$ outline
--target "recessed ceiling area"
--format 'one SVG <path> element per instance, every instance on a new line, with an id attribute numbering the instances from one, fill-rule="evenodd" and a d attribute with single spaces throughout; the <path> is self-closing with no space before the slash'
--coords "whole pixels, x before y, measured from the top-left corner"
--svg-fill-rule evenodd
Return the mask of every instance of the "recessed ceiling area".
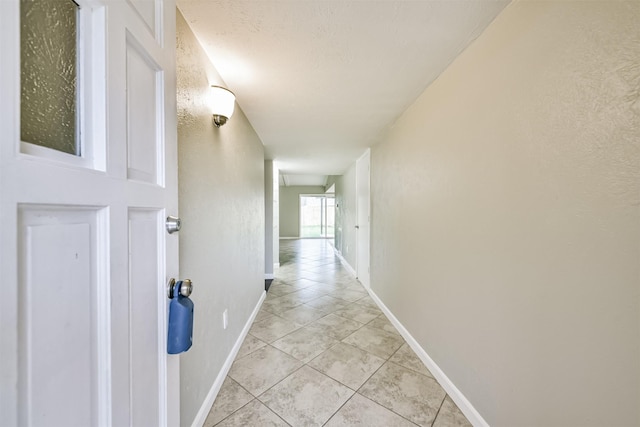
<path id="1" fill-rule="evenodd" d="M 326 187 L 328 180 L 328 176 L 326 175 L 293 174 L 284 174 L 280 173 L 279 178 L 279 185 L 287 187 L 294 186 L 319 186 Z"/>
<path id="2" fill-rule="evenodd" d="M 178 6 L 211 60 L 264 144 L 266 158 L 274 160 L 284 175 L 340 175 L 369 147 L 380 141 L 388 129 L 425 89 L 487 26 L 510 1 L 506 0 L 353 1 L 349 0 L 178 0 Z"/>

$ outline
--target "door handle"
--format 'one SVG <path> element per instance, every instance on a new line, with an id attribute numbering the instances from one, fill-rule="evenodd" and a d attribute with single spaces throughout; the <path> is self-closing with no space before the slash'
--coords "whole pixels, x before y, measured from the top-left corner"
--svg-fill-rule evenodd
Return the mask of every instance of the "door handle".
<path id="1" fill-rule="evenodd" d="M 168 216 L 166 219 L 166 224 L 165 222 L 166 229 L 169 234 L 171 234 L 180 230 L 181 228 L 181 219 L 178 217 L 172 216 Z"/>
<path id="2" fill-rule="evenodd" d="M 189 297 L 193 291 L 193 287 L 191 279 L 184 279 L 180 287 L 179 292 L 183 297 Z M 174 295 L 174 289 L 176 282 L 175 278 L 171 278 L 167 285 L 167 295 L 169 299 L 173 299 Z"/>
<path id="3" fill-rule="evenodd" d="M 359 229 L 359 225 L 355 225 L 355 228 L 358 229 Z"/>

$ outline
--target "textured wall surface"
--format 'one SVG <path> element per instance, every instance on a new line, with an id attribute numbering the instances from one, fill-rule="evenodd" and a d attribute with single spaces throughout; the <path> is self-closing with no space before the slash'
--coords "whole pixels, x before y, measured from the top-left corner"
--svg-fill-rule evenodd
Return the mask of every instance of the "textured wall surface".
<path id="1" fill-rule="evenodd" d="M 265 230 L 264 219 L 264 154 L 262 144 L 241 110 L 237 109 L 228 123 L 219 129 L 214 127 L 207 100 L 210 85 L 223 83 L 179 12 L 177 12 L 177 80 L 179 167 L 179 207 L 183 225 L 180 235 L 180 277 L 193 279 L 195 316 L 193 347 L 181 357 L 181 425 L 190 426 L 264 289 Z M 225 331 L 222 324 L 222 312 L 228 308 L 229 326 Z"/>
<path id="2" fill-rule="evenodd" d="M 21 40 L 21 140 L 76 155 L 77 55 L 76 51 L 77 27 L 76 18 L 77 6 L 71 0 L 61 1 L 42 0 L 30 1 L 21 0 L 20 4 Z"/>
<path id="3" fill-rule="evenodd" d="M 335 183 L 335 237 L 334 241 L 335 247 L 342 255 L 352 268 L 356 269 L 356 234 L 355 227 L 357 219 L 356 216 L 356 164 L 352 163 L 343 175 L 335 175 L 329 176 L 327 183 L 327 188 Z"/>
<path id="4" fill-rule="evenodd" d="M 282 186 L 279 189 L 279 204 L 280 208 L 279 217 L 279 223 L 280 237 L 299 237 L 300 233 L 300 229 L 299 212 L 300 212 L 299 197 L 302 194 L 324 194 L 324 187 L 320 186 L 292 186 L 288 187 Z"/>
<path id="5" fill-rule="evenodd" d="M 435 81 L 399 119 L 384 142 L 372 150 L 372 249 L 371 276 L 373 289 L 491 426 L 638 426 L 640 420 L 640 2 L 610 2 L 518 1 L 507 7 L 491 26 Z"/>

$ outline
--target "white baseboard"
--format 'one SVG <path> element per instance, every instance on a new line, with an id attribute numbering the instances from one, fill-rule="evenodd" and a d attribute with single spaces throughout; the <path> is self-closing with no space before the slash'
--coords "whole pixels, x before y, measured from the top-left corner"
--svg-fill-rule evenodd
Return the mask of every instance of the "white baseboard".
<path id="1" fill-rule="evenodd" d="M 372 289 L 368 289 L 370 296 L 389 319 L 394 326 L 398 330 L 405 340 L 433 375 L 438 382 L 467 418 L 472 425 L 476 427 L 489 427 L 489 425 L 463 394 L 453 383 L 405 328 L 400 322 L 382 302 Z"/>
<path id="2" fill-rule="evenodd" d="M 275 279 L 273 278 L 275 278 L 274 274 L 265 274 L 265 280 Z"/>
<path id="3" fill-rule="evenodd" d="M 237 354 L 254 320 L 260 309 L 262 304 L 266 297 L 266 292 L 263 291 L 262 295 L 249 318 L 235 344 L 230 352 L 212 386 L 205 399 L 192 424 L 192 427 L 202 427 L 204 424 L 212 406 L 228 373 Z"/>
<path id="4" fill-rule="evenodd" d="M 354 278 L 357 276 L 356 272 L 341 254 L 339 251 L 334 248 L 335 253 L 336 255 L 339 259 L 341 263 L 344 267 Z"/>
<path id="5" fill-rule="evenodd" d="M 279 237 L 280 240 L 290 240 L 299 239 L 299 237 Z"/>

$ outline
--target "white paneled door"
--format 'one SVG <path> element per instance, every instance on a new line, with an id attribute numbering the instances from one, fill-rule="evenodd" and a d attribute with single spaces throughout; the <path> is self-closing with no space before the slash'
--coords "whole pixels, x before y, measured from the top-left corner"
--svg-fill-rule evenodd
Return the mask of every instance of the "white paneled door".
<path id="1" fill-rule="evenodd" d="M 359 158 L 356 162 L 356 197 L 357 201 L 356 212 L 357 217 L 356 236 L 357 243 L 356 254 L 356 269 L 357 277 L 364 287 L 369 289 L 370 285 L 370 151 L 368 148 L 364 155 Z"/>
<path id="2" fill-rule="evenodd" d="M 1 0 L 0 5 L 0 214 L 0 324 L 3 330 L 0 351 L 0 424 L 10 426 L 177 426 L 179 422 L 179 369 L 177 356 L 166 355 L 168 302 L 165 285 L 170 277 L 178 277 L 178 236 L 165 231 L 165 217 L 177 214 L 177 152 L 175 90 L 175 2 L 171 0 Z"/>

